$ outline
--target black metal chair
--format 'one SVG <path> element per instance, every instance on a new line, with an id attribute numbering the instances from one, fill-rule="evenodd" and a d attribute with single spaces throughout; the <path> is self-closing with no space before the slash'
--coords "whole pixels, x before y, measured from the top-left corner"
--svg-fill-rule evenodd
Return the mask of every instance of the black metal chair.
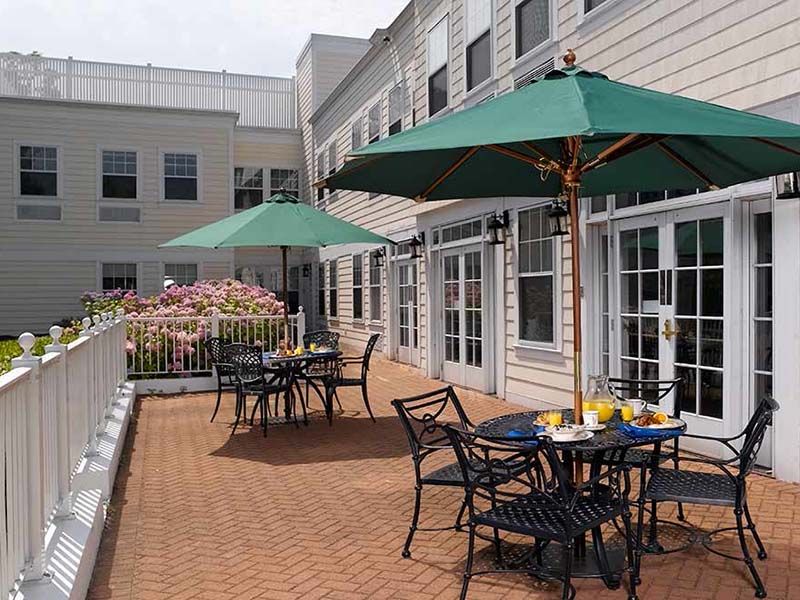
<path id="1" fill-rule="evenodd" d="M 233 366 L 228 360 L 225 354 L 223 341 L 217 337 L 212 337 L 204 340 L 204 346 L 207 353 L 210 358 L 217 380 L 217 398 L 215 408 L 210 421 L 213 422 L 218 412 L 221 402 L 222 394 L 224 390 L 236 390 L 236 384 L 235 371 Z"/>
<path id="2" fill-rule="evenodd" d="M 474 428 L 451 385 L 428 393 L 392 401 L 408 439 L 411 451 L 415 477 L 415 502 L 412 520 L 402 554 L 404 558 L 410 557 L 410 550 L 414 535 L 417 530 L 428 531 L 437 531 L 462 528 L 461 522 L 466 506 L 462 504 L 454 526 L 441 528 L 418 528 L 422 491 L 424 486 L 446 486 L 463 488 L 462 472 L 457 463 L 453 462 L 423 474 L 423 465 L 429 457 L 442 451 L 452 452 L 452 446 L 442 427 L 447 419 L 456 420 L 463 429 Z"/>
<path id="3" fill-rule="evenodd" d="M 298 375 L 298 380 L 305 383 L 305 397 L 308 402 L 310 388 L 314 389 L 325 404 L 325 399 L 318 385 L 324 386 L 329 379 L 338 375 L 338 360 L 316 360 L 307 365 Z M 327 330 L 318 330 L 305 333 L 303 337 L 303 347 L 308 349 L 312 343 L 319 347 L 326 347 L 333 350 L 339 350 L 340 333 Z M 334 391 L 334 397 L 341 411 L 341 403 Z"/>
<path id="4" fill-rule="evenodd" d="M 367 384 L 369 367 L 372 354 L 379 338 L 381 334 L 373 334 L 368 341 L 363 355 L 356 357 L 340 357 L 339 362 L 340 373 L 338 377 L 333 378 L 328 381 L 329 389 L 329 394 L 335 395 L 338 387 L 360 387 L 364 403 L 369 415 L 373 422 L 375 422 L 375 418 L 371 409 L 368 396 Z M 360 377 L 346 377 L 343 370 L 348 366 L 360 366 Z"/>
<path id="5" fill-rule="evenodd" d="M 319 330 L 305 333 L 302 338 L 304 347 L 309 348 L 312 343 L 319 347 L 327 347 L 334 350 L 338 350 L 339 346 L 340 334 L 337 332 L 326 330 Z"/>
<path id="6" fill-rule="evenodd" d="M 654 468 L 645 485 L 643 478 L 639 502 L 639 511 L 637 532 L 640 540 L 643 527 L 644 503 L 649 501 L 655 504 L 662 502 L 679 502 L 691 504 L 732 507 L 737 526 L 721 528 L 705 534 L 701 541 L 706 549 L 723 557 L 745 562 L 754 581 L 756 590 L 755 597 L 766 598 L 766 591 L 750 554 L 745 536 L 745 529 L 750 531 L 758 549 L 758 559 L 765 560 L 768 556 L 758 534 L 747 504 L 747 477 L 754 467 L 757 455 L 763 443 L 767 428 L 780 405 L 770 397 L 765 397 L 759 404 L 744 430 L 736 436 L 723 438 L 686 434 L 685 437 L 721 443 L 734 457 L 727 459 L 694 458 L 680 457 L 680 463 L 694 463 L 713 467 L 722 472 L 704 472 Z M 713 535 L 727 531 L 736 531 L 742 551 L 742 558 L 721 552 L 711 547 Z M 641 549 L 637 547 L 637 572 L 641 557 Z M 737 451 L 734 442 L 742 440 L 741 449 Z M 651 518 L 656 519 L 654 510 Z"/>
<path id="7" fill-rule="evenodd" d="M 576 539 L 621 516 L 624 523 L 630 585 L 629 600 L 636 600 L 636 568 L 629 502 L 630 478 L 630 465 L 620 463 L 577 487 L 571 482 L 551 442 L 545 437 L 521 447 L 519 441 L 488 437 L 444 425 L 444 429 L 454 449 L 464 482 L 468 512 L 469 541 L 461 594 L 462 600 L 466 598 L 471 577 L 493 573 L 526 573 L 542 579 L 562 580 L 562 600 L 571 600 L 577 594 L 571 582 Z M 473 571 L 476 530 L 479 526 L 534 538 L 534 545 L 526 559 L 509 568 L 500 563 L 501 568 Z M 542 562 L 542 551 L 551 542 L 562 546 L 561 569 Z"/>

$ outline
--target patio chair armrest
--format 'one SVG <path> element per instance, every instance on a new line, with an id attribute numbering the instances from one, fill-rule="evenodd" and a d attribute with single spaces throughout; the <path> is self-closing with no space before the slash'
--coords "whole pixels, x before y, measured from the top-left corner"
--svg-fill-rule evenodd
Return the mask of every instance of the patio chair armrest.
<path id="1" fill-rule="evenodd" d="M 686 462 L 700 464 L 704 464 L 712 466 L 725 466 L 733 464 L 741 458 L 738 451 L 735 456 L 726 460 L 721 459 L 703 458 L 679 457 L 678 462 L 681 463 Z"/>
<path id="2" fill-rule="evenodd" d="M 740 453 L 738 451 L 730 442 L 739 438 L 742 437 L 743 433 L 734 437 L 724 438 L 717 438 L 713 437 L 694 434 L 682 434 L 681 438 L 697 439 L 706 441 L 710 441 L 722 444 L 737 455 Z"/>
<path id="3" fill-rule="evenodd" d="M 342 364 L 350 364 L 359 362 L 363 362 L 364 358 L 363 356 L 342 356 L 337 359 Z"/>
<path id="4" fill-rule="evenodd" d="M 581 492 L 590 490 L 594 485 L 619 473 L 623 473 L 627 474 L 631 470 L 631 466 L 624 463 L 610 468 L 576 487 L 576 492 L 580 493 Z"/>

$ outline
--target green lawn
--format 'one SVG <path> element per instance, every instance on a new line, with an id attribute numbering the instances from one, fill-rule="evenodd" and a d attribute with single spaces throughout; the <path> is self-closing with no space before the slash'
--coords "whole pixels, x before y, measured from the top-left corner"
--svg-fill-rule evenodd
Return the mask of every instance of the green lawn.
<path id="1" fill-rule="evenodd" d="M 0 374 L 7 372 L 11 369 L 11 359 L 22 354 L 22 350 L 17 341 L 12 339 L 10 340 L 0 340 Z M 33 354 L 39 356 L 44 354 L 44 349 L 46 345 L 52 343 L 50 336 L 37 337 L 33 349 Z M 61 339 L 61 343 L 65 344 L 74 340 L 77 336 L 65 334 Z"/>

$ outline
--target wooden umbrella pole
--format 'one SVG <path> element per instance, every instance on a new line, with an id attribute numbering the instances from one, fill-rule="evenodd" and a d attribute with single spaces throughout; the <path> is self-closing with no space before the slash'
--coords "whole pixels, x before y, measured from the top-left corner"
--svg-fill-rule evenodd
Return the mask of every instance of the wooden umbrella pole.
<path id="1" fill-rule="evenodd" d="M 282 256 L 282 279 L 283 301 L 284 323 L 284 340 L 285 350 L 289 350 L 289 320 L 288 297 L 288 271 L 287 258 L 288 246 L 281 246 Z"/>
<path id="2" fill-rule="evenodd" d="M 562 179 L 568 195 L 568 205 L 570 220 L 571 265 L 572 273 L 573 331 L 573 340 L 574 414 L 576 424 L 582 424 L 582 376 L 581 372 L 582 356 L 582 333 L 581 296 L 580 243 L 579 218 L 579 191 L 581 175 L 577 160 L 580 149 L 580 140 L 568 142 L 572 161 Z"/>

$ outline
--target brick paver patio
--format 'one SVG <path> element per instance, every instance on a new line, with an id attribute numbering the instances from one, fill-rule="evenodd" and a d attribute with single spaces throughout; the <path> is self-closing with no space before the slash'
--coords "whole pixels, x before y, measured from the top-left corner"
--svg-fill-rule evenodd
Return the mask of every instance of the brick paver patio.
<path id="1" fill-rule="evenodd" d="M 184 599 L 406 599 L 458 598 L 467 536 L 457 532 L 418 533 L 410 560 L 399 557 L 412 509 L 413 479 L 407 443 L 388 400 L 425 391 L 441 386 L 398 364 L 376 360 L 371 375 L 371 397 L 378 424 L 368 420 L 356 389 L 340 393 L 346 411 L 330 426 L 317 420 L 298 430 L 289 425 L 270 429 L 267 440 L 249 426 L 229 436 L 233 401 L 229 394 L 215 423 L 208 422 L 214 404 L 211 393 L 139 398 L 116 484 L 89 598 Z M 749 502 L 771 557 L 758 565 L 771 599 L 800 599 L 800 487 L 753 475 Z M 694 548 L 687 552 L 644 559 L 641 599 L 688 598 L 727 600 L 753 597 L 753 588 L 743 566 Z M 523 576 L 488 576 L 474 579 L 469 592 L 472 599 L 560 598 L 557 588 Z M 423 497 L 423 523 L 450 525 L 462 498 L 458 490 L 433 490 Z M 475 392 L 459 392 L 474 421 L 520 408 Z M 710 529 L 733 522 L 728 510 L 687 507 L 690 522 Z M 578 598 L 626 598 L 626 590 L 609 591 L 596 581 L 577 581 Z"/>

